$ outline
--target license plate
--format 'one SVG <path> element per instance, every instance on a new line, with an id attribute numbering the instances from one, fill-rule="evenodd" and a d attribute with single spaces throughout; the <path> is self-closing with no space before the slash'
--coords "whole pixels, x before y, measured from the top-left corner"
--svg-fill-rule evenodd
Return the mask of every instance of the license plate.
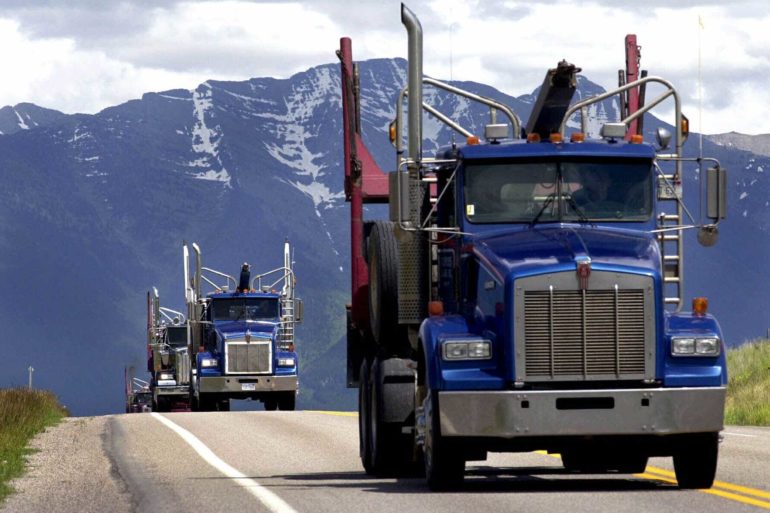
<path id="1" fill-rule="evenodd" d="M 256 389 L 256 384 L 254 383 L 241 383 L 242 391 L 255 391 Z"/>

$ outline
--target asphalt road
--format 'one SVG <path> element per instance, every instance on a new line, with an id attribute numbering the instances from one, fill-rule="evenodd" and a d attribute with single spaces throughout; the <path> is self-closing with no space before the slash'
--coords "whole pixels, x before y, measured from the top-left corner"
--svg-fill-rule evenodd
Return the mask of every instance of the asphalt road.
<path id="1" fill-rule="evenodd" d="M 418 478 L 372 478 L 363 472 L 358 458 L 357 419 L 354 414 L 322 412 L 228 412 L 118 415 L 85 420 L 87 429 L 68 450 L 62 451 L 56 430 L 69 430 L 65 436 L 72 437 L 73 421 L 45 434 L 53 440 L 34 457 L 41 458 L 49 451 L 61 451 L 59 456 L 35 463 L 31 476 L 19 482 L 20 492 L 1 508 L 2 513 L 36 511 L 43 505 L 58 505 L 54 510 L 64 513 L 96 511 L 149 513 L 203 511 L 232 512 L 250 511 L 280 513 L 305 512 L 528 512 L 733 512 L 770 510 L 770 428 L 726 428 L 715 487 L 705 491 L 680 491 L 675 487 L 670 458 L 653 459 L 643 475 L 581 475 L 565 473 L 558 458 L 540 453 L 492 454 L 486 462 L 469 464 L 465 486 L 457 492 L 434 493 Z M 68 472 L 65 480 L 57 473 L 80 451 L 76 444 L 86 444 L 96 462 L 78 464 L 83 472 Z M 88 495 L 87 501 L 63 500 L 65 492 L 67 497 Z"/>

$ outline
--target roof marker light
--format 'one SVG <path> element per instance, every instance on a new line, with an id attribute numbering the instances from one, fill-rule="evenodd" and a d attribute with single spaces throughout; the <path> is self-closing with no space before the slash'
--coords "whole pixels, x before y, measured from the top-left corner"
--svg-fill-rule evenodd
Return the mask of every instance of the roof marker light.
<path id="1" fill-rule="evenodd" d="M 641 144 L 643 141 L 643 135 L 639 134 L 632 134 L 630 139 L 630 143 L 633 144 Z"/>
<path id="2" fill-rule="evenodd" d="M 574 143 L 577 143 L 584 142 L 585 138 L 585 134 L 582 132 L 573 132 L 570 137 L 570 141 Z"/>
<path id="3" fill-rule="evenodd" d="M 473 135 L 468 137 L 466 142 L 467 142 L 468 145 L 476 145 L 480 144 L 480 140 L 478 136 L 475 136 Z"/>
<path id="4" fill-rule="evenodd" d="M 537 133 L 531 133 L 527 135 L 527 142 L 530 143 L 537 143 L 541 141 L 540 135 Z"/>
<path id="5" fill-rule="evenodd" d="M 557 132 L 555 132 L 550 134 L 549 138 L 550 142 L 555 143 L 561 143 L 563 140 L 561 133 Z"/>

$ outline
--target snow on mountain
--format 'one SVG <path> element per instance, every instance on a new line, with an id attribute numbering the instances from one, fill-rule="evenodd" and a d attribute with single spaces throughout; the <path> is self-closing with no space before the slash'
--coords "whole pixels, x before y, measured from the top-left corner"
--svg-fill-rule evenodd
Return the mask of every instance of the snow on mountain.
<path id="1" fill-rule="evenodd" d="M 715 134 L 706 136 L 709 140 L 721 146 L 752 152 L 758 155 L 770 156 L 770 134 L 748 135 L 735 132 L 720 134 Z"/>

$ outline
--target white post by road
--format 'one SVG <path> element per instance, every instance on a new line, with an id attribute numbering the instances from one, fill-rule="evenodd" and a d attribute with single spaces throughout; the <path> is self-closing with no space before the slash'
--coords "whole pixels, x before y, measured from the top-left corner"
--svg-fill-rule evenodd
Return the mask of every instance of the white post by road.
<path id="1" fill-rule="evenodd" d="M 31 391 L 32 387 L 32 373 L 34 372 L 34 368 L 30 365 L 28 368 L 29 376 L 28 387 Z"/>

